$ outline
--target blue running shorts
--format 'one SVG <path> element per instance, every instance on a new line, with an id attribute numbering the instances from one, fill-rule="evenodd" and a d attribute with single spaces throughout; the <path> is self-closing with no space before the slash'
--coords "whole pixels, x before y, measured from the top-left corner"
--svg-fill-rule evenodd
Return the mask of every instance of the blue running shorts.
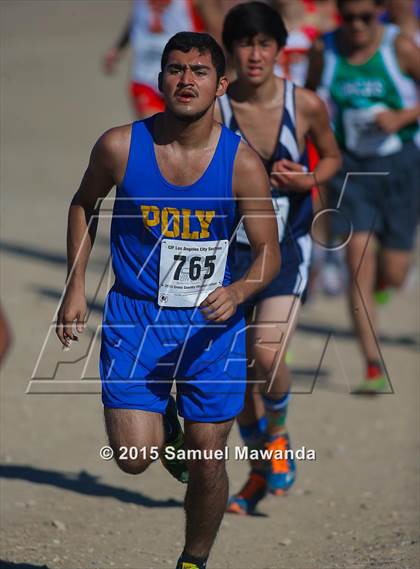
<path id="1" fill-rule="evenodd" d="M 234 418 L 243 408 L 246 382 L 246 361 L 245 322 L 241 308 L 226 322 L 218 325 L 207 321 L 198 309 L 161 308 L 154 301 L 132 297 L 114 287 L 109 293 L 105 303 L 100 360 L 100 371 L 102 383 L 102 400 L 105 407 L 137 409 L 164 414 L 174 379 L 177 387 L 177 401 L 179 413 L 187 420 L 201 422 L 218 422 Z"/>

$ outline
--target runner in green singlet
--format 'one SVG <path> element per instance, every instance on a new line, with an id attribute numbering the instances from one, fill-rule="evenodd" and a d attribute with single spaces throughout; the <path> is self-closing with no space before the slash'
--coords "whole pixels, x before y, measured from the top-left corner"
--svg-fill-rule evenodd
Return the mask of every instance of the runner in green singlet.
<path id="1" fill-rule="evenodd" d="M 337 0 L 343 23 L 341 27 L 315 43 L 311 54 L 307 86 L 320 91 L 328 101 L 336 135 L 343 154 L 343 166 L 340 172 L 329 184 L 332 207 L 339 207 L 341 215 L 335 215 L 332 224 L 333 235 L 342 237 L 349 232 L 349 221 L 354 232 L 346 248 L 348 270 L 350 275 L 349 299 L 356 332 L 366 364 L 366 374 L 357 392 L 377 393 L 387 389 L 386 374 L 374 333 L 374 292 L 379 282 L 382 287 L 401 287 L 409 270 L 418 210 L 419 150 L 415 143 L 418 138 L 420 107 L 417 97 L 416 82 L 420 81 L 420 53 L 415 44 L 394 25 L 384 25 L 379 22 L 380 2 L 373 0 Z"/>

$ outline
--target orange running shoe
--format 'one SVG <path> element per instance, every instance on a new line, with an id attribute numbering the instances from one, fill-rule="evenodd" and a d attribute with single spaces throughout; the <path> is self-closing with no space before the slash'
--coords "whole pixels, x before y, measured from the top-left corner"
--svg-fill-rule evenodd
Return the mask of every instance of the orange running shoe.
<path id="1" fill-rule="evenodd" d="M 267 492 L 267 486 L 265 476 L 261 472 L 251 471 L 248 479 L 239 493 L 233 496 L 229 501 L 227 509 L 227 512 L 242 515 L 247 515 L 253 513 L 258 503 L 263 499 Z"/>
<path id="2" fill-rule="evenodd" d="M 272 452 L 272 457 L 270 461 L 270 467 L 266 477 L 267 486 L 269 492 L 275 495 L 283 495 L 292 486 L 295 481 L 296 475 L 296 467 L 292 451 L 288 434 L 285 432 L 266 442 L 266 449 Z M 275 454 L 280 455 L 278 458 Z"/>

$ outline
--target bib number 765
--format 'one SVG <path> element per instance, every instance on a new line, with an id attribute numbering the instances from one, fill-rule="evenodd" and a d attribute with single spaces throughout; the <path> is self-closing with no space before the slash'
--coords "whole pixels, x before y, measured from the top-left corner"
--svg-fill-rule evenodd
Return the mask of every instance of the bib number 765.
<path id="1" fill-rule="evenodd" d="M 207 273 L 203 275 L 204 280 L 212 277 L 215 271 L 215 265 L 216 255 L 209 255 L 204 257 L 195 256 L 190 258 L 188 263 L 186 255 L 174 255 L 174 261 L 179 263 L 178 264 L 174 272 L 174 280 L 184 280 L 186 277 L 193 281 L 199 280 L 203 269 L 207 269 Z M 201 264 L 204 259 L 204 265 Z"/>

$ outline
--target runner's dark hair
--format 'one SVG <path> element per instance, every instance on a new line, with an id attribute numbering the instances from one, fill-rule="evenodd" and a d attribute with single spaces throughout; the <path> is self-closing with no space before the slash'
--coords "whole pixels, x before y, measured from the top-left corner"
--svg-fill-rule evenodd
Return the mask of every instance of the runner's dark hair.
<path id="1" fill-rule="evenodd" d="M 196 32 L 179 32 L 170 38 L 163 51 L 161 61 L 161 70 L 163 71 L 168 60 L 169 53 L 172 51 L 178 50 L 184 53 L 187 53 L 193 49 L 197 49 L 201 55 L 206 52 L 210 53 L 213 65 L 216 69 L 218 80 L 225 74 L 225 57 L 222 49 L 220 46 L 212 36 L 206 33 Z"/>
<path id="2" fill-rule="evenodd" d="M 234 42 L 246 39 L 251 39 L 258 34 L 263 34 L 274 39 L 278 45 L 279 49 L 283 48 L 286 43 L 288 35 L 285 25 L 278 11 L 263 2 L 253 1 L 251 2 L 239 4 L 231 9 L 227 14 L 225 18 L 222 35 L 223 44 L 228 52 L 232 53 Z"/>

